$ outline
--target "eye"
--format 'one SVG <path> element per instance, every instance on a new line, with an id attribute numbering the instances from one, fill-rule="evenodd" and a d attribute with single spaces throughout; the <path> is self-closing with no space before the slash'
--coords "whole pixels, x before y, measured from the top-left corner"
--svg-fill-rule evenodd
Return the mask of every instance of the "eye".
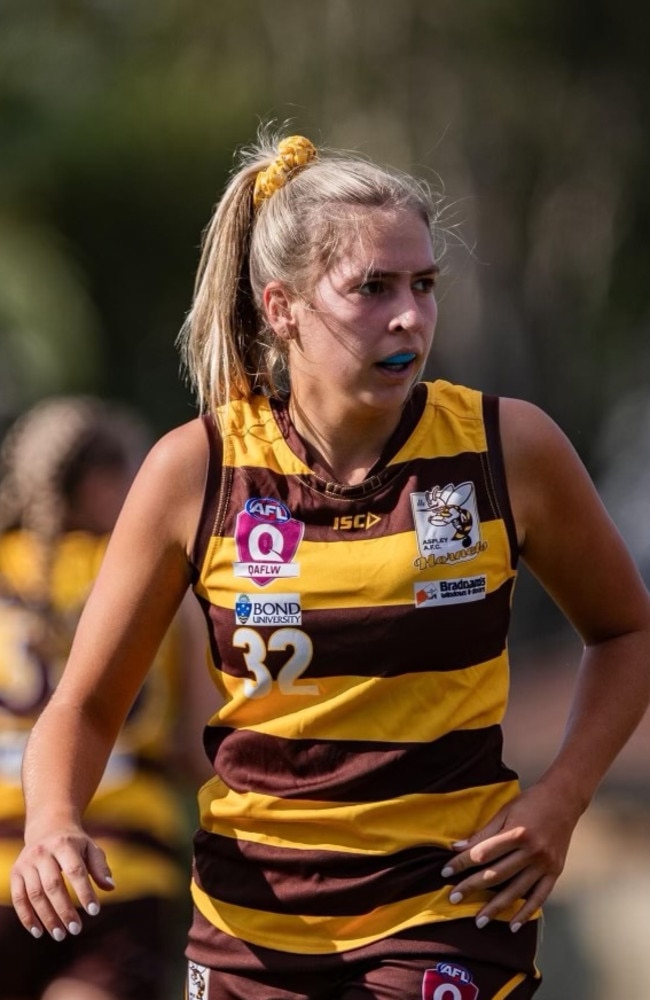
<path id="1" fill-rule="evenodd" d="M 434 275 L 430 275 L 419 278 L 415 281 L 413 287 L 415 290 L 424 294 L 429 294 L 433 292 L 436 284 L 436 278 Z"/>
<path id="2" fill-rule="evenodd" d="M 357 291 L 360 295 L 367 296 L 371 296 L 379 294 L 385 290 L 385 285 L 383 280 L 379 278 L 369 278 L 357 287 Z"/>

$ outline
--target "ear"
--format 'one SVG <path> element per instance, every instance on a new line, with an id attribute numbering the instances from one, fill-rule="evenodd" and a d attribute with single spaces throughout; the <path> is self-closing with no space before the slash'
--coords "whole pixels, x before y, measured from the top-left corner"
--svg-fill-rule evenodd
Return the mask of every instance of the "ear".
<path id="1" fill-rule="evenodd" d="M 293 297 L 282 283 L 278 281 L 272 281 L 265 288 L 263 292 L 263 302 L 264 310 L 268 323 L 279 338 L 286 340 L 292 339 L 295 331 L 295 323 L 293 317 Z"/>

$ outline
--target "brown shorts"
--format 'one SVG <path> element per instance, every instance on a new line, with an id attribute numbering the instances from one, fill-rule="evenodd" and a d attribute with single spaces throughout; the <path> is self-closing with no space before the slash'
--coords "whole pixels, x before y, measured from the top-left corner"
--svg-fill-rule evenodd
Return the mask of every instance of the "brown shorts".
<path id="1" fill-rule="evenodd" d="M 37 941 L 23 928 L 12 907 L 0 907 L 0 1000 L 38 1000 L 46 986 L 59 978 L 68 977 L 102 988 L 121 1000 L 159 1000 L 165 996 L 169 931 L 169 902 L 155 898 L 104 904 L 97 917 L 82 916 L 83 928 L 79 936 L 67 935 L 63 942 L 56 942 L 46 933 Z"/>
<path id="2" fill-rule="evenodd" d="M 288 954 L 250 945 L 207 928 L 203 941 L 196 913 L 188 953 L 189 958 L 185 1000 L 530 1000 L 542 983 L 534 963 L 537 944 L 536 922 L 529 922 L 514 936 L 505 923 L 495 921 L 479 931 L 471 920 L 452 921 L 415 928 L 365 947 L 334 955 L 306 955 Z M 209 955 L 206 947 L 208 940 L 215 961 L 205 965 Z"/>

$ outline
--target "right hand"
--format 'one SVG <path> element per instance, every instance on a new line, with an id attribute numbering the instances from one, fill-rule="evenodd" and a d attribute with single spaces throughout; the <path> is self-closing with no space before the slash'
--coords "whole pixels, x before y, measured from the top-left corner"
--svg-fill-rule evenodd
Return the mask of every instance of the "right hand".
<path id="1" fill-rule="evenodd" d="M 48 834 L 32 841 L 23 848 L 11 871 L 11 891 L 14 907 L 21 923 L 35 937 L 40 937 L 45 929 L 58 942 L 68 934 L 79 934 L 81 923 L 73 899 L 73 892 L 84 910 L 91 916 L 99 913 L 99 901 L 91 882 L 104 890 L 112 890 L 114 885 L 104 852 L 79 826 Z"/>

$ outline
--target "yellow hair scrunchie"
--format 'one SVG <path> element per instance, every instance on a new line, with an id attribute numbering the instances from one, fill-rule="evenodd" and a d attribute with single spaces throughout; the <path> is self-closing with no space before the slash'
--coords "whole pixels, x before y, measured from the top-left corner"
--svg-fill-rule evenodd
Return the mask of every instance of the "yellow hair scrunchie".
<path id="1" fill-rule="evenodd" d="M 297 135 L 281 140 L 278 146 L 278 156 L 269 166 L 257 174 L 253 195 L 253 202 L 256 209 L 285 184 L 291 175 L 304 167 L 317 157 L 317 151 L 313 144 L 305 137 Z"/>

